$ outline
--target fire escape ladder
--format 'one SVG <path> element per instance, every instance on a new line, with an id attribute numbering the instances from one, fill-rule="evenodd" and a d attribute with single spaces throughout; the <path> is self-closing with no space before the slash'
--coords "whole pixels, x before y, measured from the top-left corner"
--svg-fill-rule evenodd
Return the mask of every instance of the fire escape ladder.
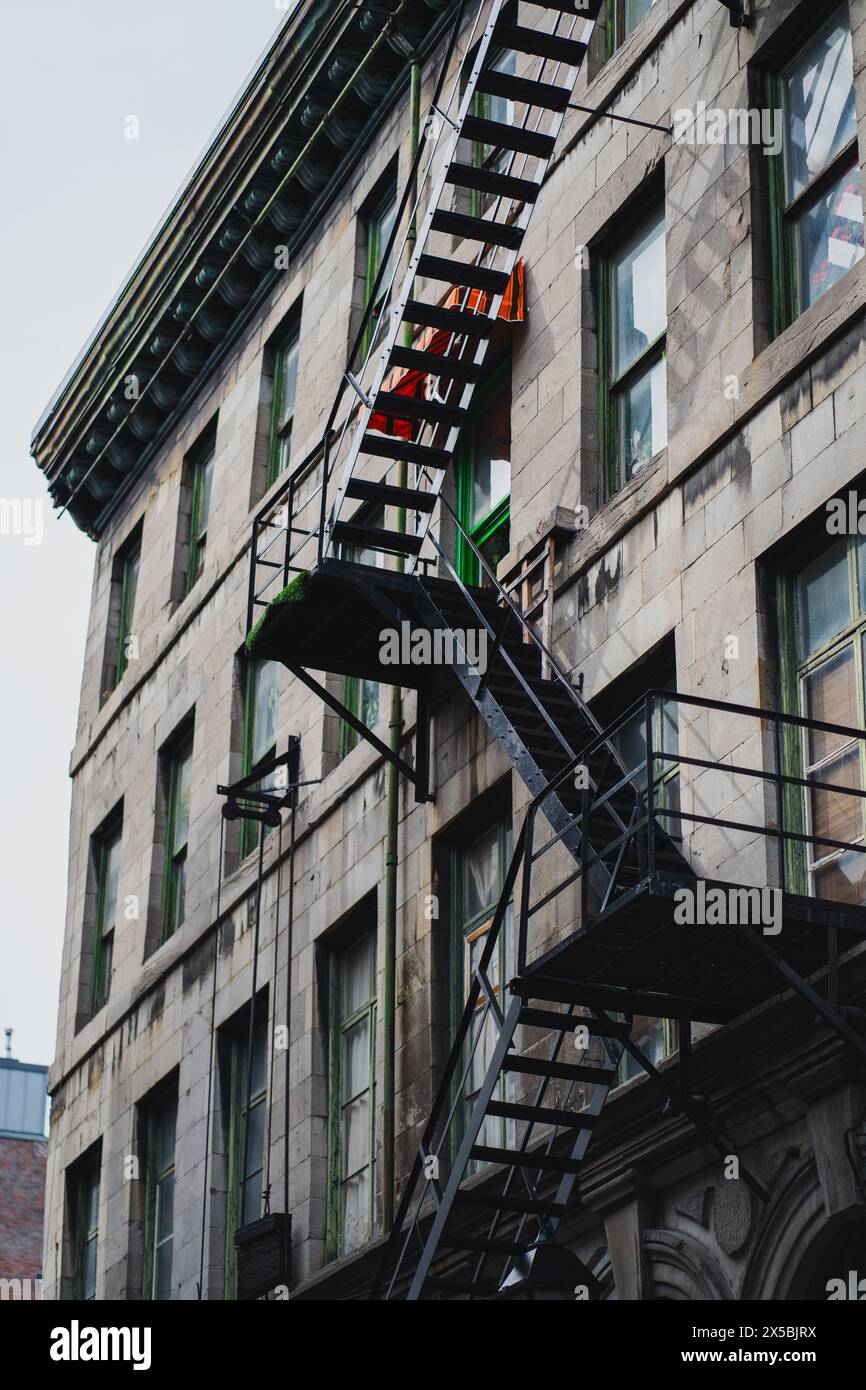
<path id="1" fill-rule="evenodd" d="M 409 574 L 416 571 L 439 493 L 482 371 L 496 325 L 602 0 L 589 0 L 570 13 L 570 5 L 533 0 L 533 12 L 540 11 L 539 28 L 508 24 L 501 17 L 507 0 L 490 0 L 477 10 L 468 51 L 447 102 L 433 107 L 427 127 L 432 152 L 420 188 L 429 182 L 430 193 L 400 290 L 389 297 L 358 375 L 350 366 L 345 379 L 361 403 L 339 433 L 332 457 L 326 448 L 324 502 L 329 478 L 338 476 L 335 496 L 325 511 L 319 538 L 319 561 L 340 557 L 349 546 L 401 557 Z M 413 521 L 405 531 L 372 524 L 369 517 L 387 507 L 406 509 Z M 508 101 L 511 117 L 507 122 L 478 115 L 477 95 Z M 417 374 L 418 392 L 392 389 L 408 372 Z M 411 485 L 391 477 L 394 468 L 414 470 Z M 455 211 L 455 190 L 462 190 L 468 211 Z M 512 72 L 517 63 L 527 64 L 530 76 Z"/>

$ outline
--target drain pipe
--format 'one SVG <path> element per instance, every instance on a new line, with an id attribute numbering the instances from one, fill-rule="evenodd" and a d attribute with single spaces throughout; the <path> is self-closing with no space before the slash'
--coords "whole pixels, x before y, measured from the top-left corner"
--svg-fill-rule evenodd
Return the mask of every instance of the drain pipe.
<path id="1" fill-rule="evenodd" d="M 385 868 L 385 911 L 383 1027 L 384 1056 L 383 1069 L 382 1210 L 384 1231 L 389 1231 L 393 1224 L 396 1198 L 395 1151 L 396 971 L 397 943 L 397 877 L 399 858 L 399 809 L 400 779 L 396 763 L 392 759 L 387 769 L 387 834 Z M 420 64 L 413 58 L 410 69 L 410 159 L 414 160 L 419 145 L 421 75 Z M 403 722 L 402 688 L 394 685 L 391 690 L 389 722 L 389 746 L 397 757 L 400 751 Z M 407 261 L 413 255 L 418 227 L 413 216 L 406 243 Z M 407 464 L 399 460 L 397 467 L 397 484 L 403 488 L 407 482 Z M 406 510 L 401 508 L 397 517 L 397 531 L 406 532 Z M 412 328 L 407 324 L 404 330 L 406 346 L 412 346 Z M 410 206 L 414 205 L 416 189 L 410 193 Z M 397 567 L 403 570 L 404 560 L 398 556 Z"/>

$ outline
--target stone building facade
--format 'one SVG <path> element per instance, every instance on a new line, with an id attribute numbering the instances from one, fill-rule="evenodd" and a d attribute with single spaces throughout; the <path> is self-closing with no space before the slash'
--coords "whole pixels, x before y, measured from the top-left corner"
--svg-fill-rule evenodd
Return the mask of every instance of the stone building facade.
<path id="1" fill-rule="evenodd" d="M 75 749 L 68 906 L 52 1099 L 44 1272 L 46 1297 L 234 1297 L 234 1229 L 260 1213 L 259 1178 L 281 1212 L 287 1164 L 294 1298 L 355 1299 L 368 1293 L 383 1244 L 382 1123 L 388 1087 L 383 1010 L 388 768 L 379 753 L 285 670 L 253 673 L 244 653 L 251 520 L 281 473 L 316 447 L 338 386 L 392 204 L 412 161 L 409 43 L 420 55 L 420 111 L 427 112 L 453 6 L 416 3 L 405 32 L 390 3 L 369 4 L 355 48 L 347 42 L 348 6 L 304 3 L 292 16 L 34 435 L 34 458 L 97 548 Z M 525 319 L 503 327 L 477 438 L 498 427 L 511 475 L 482 518 L 501 580 L 553 536 L 556 559 L 549 629 L 556 659 L 604 726 L 650 688 L 863 727 L 862 593 L 857 530 L 829 531 L 827 502 L 861 492 L 866 431 L 866 290 L 858 133 L 866 118 L 866 3 L 755 2 L 742 28 L 718 0 L 610 1 L 581 73 L 570 110 L 523 246 Z M 646 1076 L 627 1074 L 608 1102 L 562 1232 L 616 1300 L 825 1297 L 826 1280 L 864 1258 L 866 1089 L 845 1045 L 790 991 L 719 1027 L 696 1029 L 693 1078 L 730 1146 L 768 1190 L 762 1204 Z M 399 791 L 394 1097 L 398 1194 L 435 1094 L 462 999 L 467 941 L 495 902 L 528 797 L 505 752 L 455 685 L 434 706 L 430 801 L 418 805 L 404 782 Z M 269 158 L 271 197 L 280 167 L 272 156 L 286 110 L 304 123 L 282 166 L 301 159 L 307 208 L 287 218 L 287 262 L 236 310 L 255 258 L 227 283 L 208 248 L 242 239 L 234 213 Z M 299 736 L 301 781 L 292 856 L 286 826 L 265 836 L 256 1013 L 252 1087 L 243 1086 L 254 960 L 256 836 L 223 819 L 216 787 L 235 781 Z M 160 361 L 161 318 L 216 280 L 221 284 L 197 360 L 182 381 L 156 377 L 115 450 L 112 406 Z M 773 838 L 683 821 L 684 851 L 698 872 L 746 885 L 779 886 Z M 773 736 L 767 722 L 720 708 L 680 707 L 678 752 L 756 768 Z M 761 779 L 681 767 L 678 804 L 712 820 L 769 822 Z M 862 904 L 859 861 L 854 850 L 797 865 L 803 894 Z M 378 48 L 360 102 L 329 117 L 325 73 L 343 75 L 377 36 L 377 18 L 394 41 Z M 389 696 L 332 677 L 328 684 L 387 739 Z M 676 1031 L 648 1020 L 640 1036 L 663 1071 L 676 1074 Z M 841 999 L 864 1005 L 866 957 L 854 950 L 841 959 Z M 840 843 L 864 839 L 835 803 L 811 812 Z M 417 703 L 403 698 L 403 748 L 412 748 Z M 810 769 L 844 756 L 837 747 L 807 754 Z M 519 0 L 518 22 L 533 26 L 542 7 Z M 849 785 L 859 786 L 862 746 L 850 756 Z M 291 971 L 287 967 L 290 880 L 293 918 Z M 288 1051 L 272 1038 L 288 1022 Z"/>

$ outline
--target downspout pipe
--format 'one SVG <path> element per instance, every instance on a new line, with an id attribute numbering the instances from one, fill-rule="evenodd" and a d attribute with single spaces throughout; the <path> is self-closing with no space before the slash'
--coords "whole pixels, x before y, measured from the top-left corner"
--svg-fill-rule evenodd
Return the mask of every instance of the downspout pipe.
<path id="1" fill-rule="evenodd" d="M 387 831 L 385 869 L 385 918 L 384 941 L 383 1026 L 384 1057 L 383 1062 L 382 1214 L 384 1231 L 389 1231 L 393 1224 L 396 1200 L 395 1149 L 396 981 L 397 939 L 397 879 L 399 860 L 399 807 L 400 781 L 396 760 L 400 751 L 403 722 L 402 687 L 396 685 L 391 688 L 389 723 L 389 745 L 395 756 L 388 764 L 387 781 Z M 410 158 L 413 162 L 419 146 L 420 128 L 421 69 L 418 60 L 413 58 L 410 69 Z M 414 216 L 406 239 L 406 255 L 408 261 L 414 252 L 417 230 Z M 407 467 L 404 460 L 397 465 L 397 484 L 403 488 L 407 482 Z M 403 534 L 406 530 L 406 510 L 399 509 L 396 529 Z M 407 324 L 404 331 L 407 346 L 411 346 L 412 328 Z M 414 206 L 416 189 L 410 189 L 410 206 Z M 397 561 L 399 570 L 405 566 L 401 556 Z"/>

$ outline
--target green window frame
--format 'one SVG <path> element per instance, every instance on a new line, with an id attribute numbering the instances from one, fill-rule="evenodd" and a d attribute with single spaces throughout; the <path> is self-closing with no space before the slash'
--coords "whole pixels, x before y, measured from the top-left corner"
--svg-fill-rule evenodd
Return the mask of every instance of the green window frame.
<path id="1" fill-rule="evenodd" d="M 96 871 L 96 907 L 92 948 L 91 998 L 91 1016 L 95 1015 L 109 999 L 112 972 L 114 939 L 118 908 L 118 895 L 122 833 L 122 819 L 116 816 L 109 826 L 94 837 L 93 852 Z"/>
<path id="2" fill-rule="evenodd" d="M 268 488 L 288 469 L 291 459 L 293 424 L 297 393 L 300 341 L 300 324 L 297 319 L 274 354 L 273 392 L 269 448 L 267 484 Z"/>
<path id="3" fill-rule="evenodd" d="M 472 114 L 478 118 L 512 126 L 515 120 L 515 104 L 511 99 L 476 91 L 472 103 Z M 507 173 L 512 161 L 512 151 L 474 141 L 472 148 L 472 162 L 474 166 L 496 173 Z M 486 66 L 504 74 L 515 76 L 517 71 L 517 55 L 515 50 L 505 49 L 494 53 Z M 495 196 L 473 188 L 470 192 L 470 214 L 476 217 L 482 216 L 495 200 Z M 505 24 L 516 24 L 516 5 L 510 17 L 503 13 L 501 22 Z"/>
<path id="4" fill-rule="evenodd" d="M 227 1205 L 225 1259 L 225 1294 L 227 1299 L 235 1299 L 237 1290 L 237 1264 L 234 1238 L 237 1230 L 259 1219 L 265 1211 L 265 1176 L 268 1141 L 268 1019 L 264 1011 L 254 1026 L 250 1072 L 251 1084 L 247 1096 L 247 1064 L 249 1049 L 249 1019 L 231 1033 L 229 1040 L 229 1119 Z M 249 1112 L 249 1138 L 244 1171 L 244 1152 L 247 1116 Z"/>
<path id="5" fill-rule="evenodd" d="M 483 952 L 502 891 L 513 850 L 511 813 L 505 811 L 451 850 L 451 955 L 451 1034 L 455 1034 L 470 991 L 474 971 Z M 453 1131 L 452 1144 L 455 1150 L 487 1071 L 498 1036 L 492 1017 L 485 1015 L 486 996 L 481 996 L 467 1042 L 465 1062 L 455 1083 L 455 1088 L 472 1054 Z M 510 903 L 487 974 L 497 998 L 515 971 L 513 915 Z M 500 1148 L 514 1142 L 515 1121 L 486 1115 L 478 1143 Z M 507 1101 L 515 1100 L 514 1076 L 500 1077 L 496 1099 Z M 471 1171 L 478 1171 L 485 1164 L 473 1162 Z M 458 1099 L 456 1089 L 451 1104 Z"/>
<path id="6" fill-rule="evenodd" d="M 329 955 L 328 1118 L 328 1177 L 326 1227 L 327 1259 L 335 1259 L 357 1249 L 373 1236 L 375 1228 L 375 1062 L 377 1004 L 376 981 L 376 931 L 371 925 Z"/>
<path id="7" fill-rule="evenodd" d="M 96 1297 L 97 1259 L 98 1253 L 101 1153 L 98 1147 L 96 1153 L 81 1160 L 74 1170 L 71 1185 L 71 1200 L 73 1219 L 72 1244 L 73 1263 L 72 1284 L 72 1298 L 81 1301 L 93 1301 Z"/>
<path id="8" fill-rule="evenodd" d="M 483 555 L 494 574 L 498 563 L 510 549 L 511 436 L 511 361 L 501 365 L 477 391 L 461 437 L 457 462 L 457 516 L 471 541 Z M 472 547 L 458 530 L 456 545 L 456 568 L 463 582 L 472 585 L 489 584 Z M 507 474 L 507 489 L 502 485 Z"/>
<path id="9" fill-rule="evenodd" d="M 119 619 L 115 664 L 115 687 L 119 684 L 128 664 L 127 646 L 132 630 L 141 559 L 141 539 L 137 536 L 125 549 L 119 558 L 119 574 L 120 596 Z"/>
<path id="10" fill-rule="evenodd" d="M 606 0 L 606 20 L 608 55 L 612 56 L 625 42 L 649 14 L 658 0 Z"/>
<path id="11" fill-rule="evenodd" d="M 186 891 L 193 741 L 191 733 L 183 737 L 167 757 L 167 829 L 164 883 L 162 944 L 177 932 L 184 924 L 186 913 Z"/>
<path id="12" fill-rule="evenodd" d="M 826 542 L 810 554 L 801 547 L 797 565 L 781 572 L 778 578 L 778 603 L 782 705 L 787 712 L 850 728 L 866 728 L 866 537 L 850 536 Z M 789 841 L 786 845 L 787 886 L 793 892 L 861 905 L 866 901 L 866 856 L 855 850 L 839 850 Z M 863 741 L 820 732 L 786 728 L 782 734 L 783 769 L 790 775 L 858 788 L 866 788 L 866 756 Z M 851 845 L 864 843 L 866 809 L 861 798 L 816 789 L 788 787 L 785 794 L 785 825 L 795 833 L 822 834 Z"/>
<path id="13" fill-rule="evenodd" d="M 600 436 L 602 444 L 602 496 L 610 497 L 638 474 L 667 447 L 667 335 L 665 213 L 663 201 L 646 214 L 629 237 L 613 246 L 601 259 L 597 290 L 600 356 Z"/>
<path id="14" fill-rule="evenodd" d="M 189 593 L 203 571 L 206 553 L 215 450 L 215 432 L 211 432 L 208 442 L 191 462 L 190 484 L 191 488 L 191 504 L 188 540 L 188 559 L 185 591 Z"/>
<path id="15" fill-rule="evenodd" d="M 785 66 L 767 75 L 766 99 L 769 110 L 782 113 L 782 149 L 770 161 L 771 243 L 774 334 L 780 334 L 864 257 L 864 223 L 853 71 L 853 54 L 848 6 L 843 4 L 813 33 Z"/>
<path id="16" fill-rule="evenodd" d="M 243 749 L 242 776 L 246 777 L 254 773 L 257 768 L 276 755 L 280 676 L 281 668 L 278 662 L 256 660 L 244 658 Z M 268 835 L 270 829 L 255 821 L 241 820 L 241 856 L 245 857 L 258 847 L 260 834 Z M 266 791 L 274 788 L 276 773 L 260 781 L 260 789 Z"/>
<path id="17" fill-rule="evenodd" d="M 366 252 L 365 259 L 365 307 L 371 302 L 375 283 L 382 261 L 382 257 L 394 225 L 398 204 L 396 183 L 392 181 L 384 194 L 380 196 L 364 219 Z M 362 359 L 366 357 L 377 333 L 393 267 L 397 247 L 396 243 L 385 269 L 376 300 L 363 337 L 361 353 Z"/>
<path id="18" fill-rule="evenodd" d="M 147 1108 L 145 1127 L 145 1193 L 143 1297 L 149 1300 L 166 1300 L 170 1298 L 173 1257 L 174 1225 L 175 1161 L 177 1108 L 177 1093 L 171 1093 Z"/>
<path id="19" fill-rule="evenodd" d="M 641 789 L 646 789 L 646 711 L 641 707 L 619 728 L 611 740 L 625 769 Z M 633 1019 L 631 1039 L 654 1065 L 673 1055 L 680 1044 L 676 1020 L 637 1015 Z M 652 748 L 670 754 L 679 754 L 678 704 L 672 700 L 655 700 L 653 709 Z M 675 812 L 680 806 L 680 764 L 672 760 L 656 764 L 656 789 L 654 805 Z M 629 1052 L 623 1052 L 615 1083 L 620 1085 L 644 1072 Z M 660 817 L 658 824 L 674 839 L 681 834 L 681 822 L 670 816 Z M 676 672 L 673 668 L 667 676 L 662 675 L 659 682 L 660 688 L 672 690 L 676 687 Z"/>
<path id="20" fill-rule="evenodd" d="M 342 700 L 345 707 L 370 729 L 375 728 L 379 721 L 382 704 L 380 684 L 372 679 L 355 676 L 342 676 Z M 385 567 L 385 557 L 381 551 L 357 546 L 342 546 L 340 557 L 353 563 L 378 567 Z M 343 758 L 356 747 L 361 738 L 358 733 L 346 720 L 341 720 L 339 735 L 339 758 Z M 383 508 L 362 508 L 353 520 L 361 524 L 379 529 L 385 529 L 385 512 Z"/>

